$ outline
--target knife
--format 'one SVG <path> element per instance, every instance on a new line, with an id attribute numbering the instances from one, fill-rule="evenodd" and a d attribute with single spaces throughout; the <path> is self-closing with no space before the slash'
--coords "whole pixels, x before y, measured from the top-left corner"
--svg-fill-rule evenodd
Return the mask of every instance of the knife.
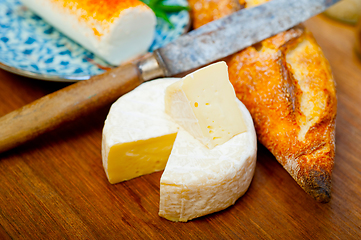
<path id="1" fill-rule="evenodd" d="M 130 63 L 117 67 L 102 74 L 93 77 L 88 80 L 76 83 L 41 98 L 0 118 L 0 153 L 6 151 L 75 119 L 114 102 L 119 97 L 135 88 L 145 81 L 151 80 L 155 78 L 172 76 L 198 68 L 239 51 L 258 42 L 290 28 L 325 10 L 340 0 L 273 0 L 264 4 L 248 9 L 243 9 L 231 15 L 209 23 L 183 36 L 163 47 L 158 49 L 137 63 Z"/>

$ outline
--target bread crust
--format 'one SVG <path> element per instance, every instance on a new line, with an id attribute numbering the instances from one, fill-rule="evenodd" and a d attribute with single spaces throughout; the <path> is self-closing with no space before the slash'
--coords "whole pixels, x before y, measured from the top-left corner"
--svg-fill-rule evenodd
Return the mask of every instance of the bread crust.
<path id="1" fill-rule="evenodd" d="M 335 152 L 335 124 L 337 108 L 336 90 L 335 84 L 329 64 L 315 40 L 310 32 L 302 26 L 298 26 L 278 34 L 228 57 L 226 61 L 229 67 L 229 77 L 235 89 L 237 97 L 246 105 L 253 118 L 259 142 L 269 149 L 279 162 L 306 192 L 319 202 L 329 202 L 331 195 L 331 181 Z"/>
<path id="2" fill-rule="evenodd" d="M 246 105 L 254 119 L 258 139 L 276 158 L 304 190 L 320 202 L 328 202 L 331 195 L 331 178 L 335 153 L 335 124 L 337 105 L 335 86 L 329 65 L 322 52 L 310 32 L 303 28 L 297 27 L 277 35 L 262 42 L 257 46 L 250 47 L 230 57 L 227 61 L 229 68 L 230 79 L 235 89 L 237 97 Z M 302 70 L 302 74 L 297 73 Z"/>
<path id="3" fill-rule="evenodd" d="M 233 13 L 234 12 L 244 8 L 245 6 L 245 0 L 188 0 L 188 2 L 191 7 L 191 12 L 192 24 L 193 28 L 198 28 L 207 23 Z"/>

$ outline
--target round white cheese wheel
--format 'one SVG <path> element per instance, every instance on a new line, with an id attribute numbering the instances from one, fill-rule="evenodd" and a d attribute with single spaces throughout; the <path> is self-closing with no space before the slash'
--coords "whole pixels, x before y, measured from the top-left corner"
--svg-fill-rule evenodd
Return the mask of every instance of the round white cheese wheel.
<path id="1" fill-rule="evenodd" d="M 160 198 L 159 215 L 173 221 L 185 221 L 224 209 L 231 205 L 247 191 L 253 177 L 256 163 L 257 141 L 252 119 L 246 107 L 238 100 L 237 101 L 247 127 L 247 131 L 237 135 L 225 143 L 212 149 L 206 147 L 178 125 L 164 111 L 165 88 L 179 79 L 159 79 L 144 83 L 139 87 L 118 99 L 112 106 L 106 119 L 103 131 L 103 141 L 102 145 L 103 165 L 109 180 L 113 183 L 125 180 L 115 175 L 128 174 L 122 169 L 131 169 L 128 171 L 134 171 L 132 177 L 136 177 L 141 175 L 142 168 L 146 169 L 145 174 L 163 169 L 157 169 L 156 162 L 157 150 L 161 151 L 165 144 L 158 148 L 154 147 L 145 150 L 137 146 L 142 143 L 148 143 L 153 146 L 155 141 L 163 136 L 177 135 L 166 157 L 161 154 L 160 158 L 165 158 L 165 168 L 160 181 Z M 112 149 L 127 158 L 132 157 L 127 160 L 112 158 Z M 122 163 L 120 165 L 114 164 L 109 164 L 110 161 Z M 113 181 L 109 177 L 109 173 L 114 174 Z M 135 153 L 140 151 L 145 157 L 140 156 Z"/>

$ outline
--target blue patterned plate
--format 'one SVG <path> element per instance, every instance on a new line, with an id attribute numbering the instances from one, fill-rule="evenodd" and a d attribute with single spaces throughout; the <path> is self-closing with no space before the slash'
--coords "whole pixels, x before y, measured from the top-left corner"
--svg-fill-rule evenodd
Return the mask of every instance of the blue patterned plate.
<path id="1" fill-rule="evenodd" d="M 61 81 L 70 82 L 89 79 L 91 76 L 100 74 L 112 66 L 66 37 L 29 10 L 17 0 L 0 0 L 0 68 L 24 76 L 37 79 L 53 81 Z M 189 22 L 189 15 L 187 11 L 180 11 L 182 12 L 169 14 L 170 21 L 174 24 L 174 29 L 161 19 L 157 19 L 155 38 L 148 52 L 150 52 L 172 41 L 188 30 Z M 168 0 L 170 4 L 187 5 L 187 0 Z"/>

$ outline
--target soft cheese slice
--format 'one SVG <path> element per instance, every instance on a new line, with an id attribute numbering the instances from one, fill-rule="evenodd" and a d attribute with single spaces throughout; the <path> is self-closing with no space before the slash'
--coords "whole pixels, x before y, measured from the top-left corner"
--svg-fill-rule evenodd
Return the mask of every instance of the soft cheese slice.
<path id="1" fill-rule="evenodd" d="M 178 80 L 174 79 L 162 79 L 144 83 L 132 91 L 124 95 L 120 98 L 112 105 L 104 125 L 103 131 L 102 148 L 102 155 L 103 165 L 107 176 L 110 183 L 116 183 L 134 178 L 139 176 L 157 171 L 163 170 L 170 154 L 179 126 L 164 112 L 164 94 L 166 87 Z"/>
<path id="2" fill-rule="evenodd" d="M 186 131 L 182 130 L 179 131 L 170 156 L 160 182 L 160 200 L 159 215 L 173 221 L 186 221 L 224 209 L 235 203 L 236 200 L 245 193 L 248 188 L 253 177 L 256 163 L 257 141 L 252 119 L 246 107 L 239 101 L 237 102 L 245 121 L 246 131 L 237 135 L 223 144 L 211 149 L 207 148 Z"/>
<path id="3" fill-rule="evenodd" d="M 225 62 L 219 62 L 198 70 L 186 76 L 180 81 L 173 84 L 167 88 L 165 97 L 166 111 L 173 119 L 193 136 L 206 146 L 211 149 L 216 146 L 224 143 L 236 135 L 245 131 L 246 129 L 242 114 L 237 105 L 237 100 L 234 89 L 229 80 L 227 66 Z"/>
<path id="4" fill-rule="evenodd" d="M 146 5 L 138 0 L 129 0 L 125 1 L 121 0 L 106 1 L 78 0 L 21 0 L 23 4 L 29 8 L 59 30 L 73 40 L 110 63 L 116 65 L 146 52 L 153 41 L 156 23 L 156 17 L 152 10 Z"/>

